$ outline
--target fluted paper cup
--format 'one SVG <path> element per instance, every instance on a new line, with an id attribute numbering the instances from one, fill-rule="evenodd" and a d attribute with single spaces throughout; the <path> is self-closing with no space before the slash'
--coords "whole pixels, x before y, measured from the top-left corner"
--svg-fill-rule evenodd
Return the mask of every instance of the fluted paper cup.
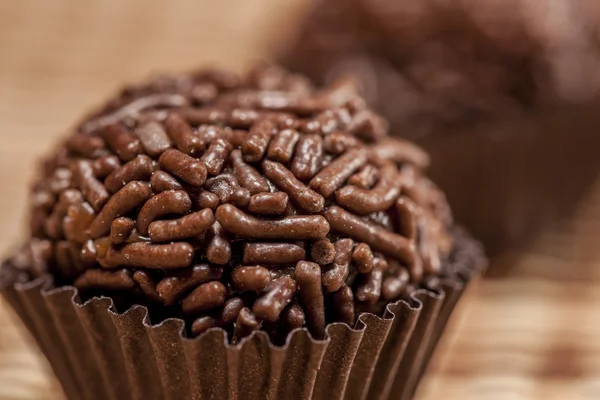
<path id="1" fill-rule="evenodd" d="M 72 286 L 55 287 L 49 275 L 27 283 L 15 283 L 5 267 L 1 283 L 1 293 L 11 305 L 34 337 L 51 364 L 68 398 L 81 400 L 110 399 L 116 400 L 129 399 L 328 399 L 407 399 L 411 398 L 455 306 L 467 286 L 486 264 L 479 246 L 467 238 L 461 238 L 450 267 L 452 274 L 431 284 L 430 288 L 417 290 L 405 299 L 389 304 L 381 316 L 365 313 L 360 315 L 354 328 L 340 322 L 328 325 L 325 340 L 314 340 L 305 328 L 291 332 L 283 346 L 274 346 L 265 332 L 257 331 L 234 346 L 230 344 L 225 331 L 217 327 L 193 339 L 186 337 L 182 319 L 168 319 L 154 324 L 144 306 L 134 306 L 121 313 L 110 298 L 100 297 L 81 302 L 77 290 Z"/>

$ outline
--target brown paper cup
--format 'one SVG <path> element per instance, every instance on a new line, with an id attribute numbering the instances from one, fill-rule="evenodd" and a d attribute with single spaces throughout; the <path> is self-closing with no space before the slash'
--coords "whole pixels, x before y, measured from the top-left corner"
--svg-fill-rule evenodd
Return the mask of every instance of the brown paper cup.
<path id="1" fill-rule="evenodd" d="M 273 346 L 265 332 L 256 332 L 236 345 L 229 344 L 224 330 L 214 329 L 194 339 L 184 338 L 183 320 L 171 319 L 152 325 L 146 307 L 135 306 L 122 313 L 117 312 L 110 298 L 93 298 L 82 304 L 75 288 L 69 286 L 53 288 L 52 279 L 48 276 L 24 284 L 14 283 L 7 276 L 0 282 L 1 292 L 23 321 L 50 362 L 69 399 L 85 400 L 106 399 L 245 399 L 410 399 L 413 394 L 456 303 L 467 286 L 485 265 L 484 257 L 470 241 L 463 244 L 476 249 L 453 266 L 453 276 L 440 282 L 435 289 L 417 290 L 407 299 L 388 305 L 382 317 L 364 312 L 353 329 L 341 322 L 328 325 L 326 340 L 314 340 L 304 328 L 292 332 L 283 347 Z"/>

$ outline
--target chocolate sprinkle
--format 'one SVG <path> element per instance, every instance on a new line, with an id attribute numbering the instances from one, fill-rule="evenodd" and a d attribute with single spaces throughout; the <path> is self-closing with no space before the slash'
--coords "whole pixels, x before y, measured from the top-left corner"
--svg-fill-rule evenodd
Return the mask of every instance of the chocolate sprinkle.
<path id="1" fill-rule="evenodd" d="M 414 145 L 388 138 L 385 128 L 347 81 L 319 90 L 297 77 L 270 65 L 243 76 L 199 72 L 128 88 L 99 112 L 82 122 L 56 155 L 44 164 L 45 169 L 33 189 L 32 238 L 24 253 L 29 258 L 31 279 L 46 272 L 53 274 L 59 284 L 75 284 L 83 296 L 123 294 L 163 316 L 185 318 L 191 336 L 216 327 L 225 328 L 236 342 L 257 329 L 264 329 L 275 337 L 305 324 L 314 337 L 323 338 L 326 324 L 338 321 L 353 325 L 359 310 L 381 310 L 383 304 L 402 298 L 432 275 L 441 275 L 452 250 L 451 224 L 444 196 L 423 174 L 425 154 Z"/>

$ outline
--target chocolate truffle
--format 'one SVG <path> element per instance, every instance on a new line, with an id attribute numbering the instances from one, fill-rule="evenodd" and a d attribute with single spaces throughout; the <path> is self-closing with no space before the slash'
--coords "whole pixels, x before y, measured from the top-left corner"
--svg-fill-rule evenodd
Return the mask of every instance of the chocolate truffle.
<path id="1" fill-rule="evenodd" d="M 266 64 L 242 76 L 221 70 L 206 70 L 157 78 L 126 89 L 76 126 L 45 162 L 32 190 L 31 237 L 0 269 L 0 294 L 15 310 L 48 359 L 69 399 L 303 399 L 411 399 L 459 298 L 487 264 L 480 245 L 454 223 L 443 194 L 424 174 L 430 157 L 414 144 L 387 136 L 387 123 L 367 108 L 351 81 L 341 81 L 321 89 L 314 88 L 305 78 Z"/>
<path id="2" fill-rule="evenodd" d="M 74 285 L 83 297 L 103 295 L 146 306 L 160 316 L 183 318 L 191 335 L 198 335 L 211 328 L 224 328 L 236 342 L 258 328 L 267 331 L 274 341 L 283 339 L 291 329 L 306 326 L 315 338 L 324 338 L 326 324 L 343 322 L 353 326 L 360 312 L 382 313 L 387 304 L 403 298 L 433 279 L 458 273 L 449 268 L 454 246 L 452 217 L 444 196 L 423 173 L 429 162 L 428 154 L 409 142 L 388 137 L 387 124 L 364 104 L 350 81 L 340 81 L 323 89 L 316 89 L 303 78 L 266 65 L 241 76 L 229 72 L 203 70 L 189 74 L 163 77 L 129 88 L 80 123 L 43 166 L 32 192 L 31 239 L 22 255 L 32 278 L 48 273 L 54 276 L 56 285 Z"/>
<path id="3" fill-rule="evenodd" d="M 595 27 L 598 20 L 597 6 L 590 0 L 561 1 L 543 8 L 534 0 L 510 0 L 498 2 L 425 0 L 409 5 L 407 1 L 329 0 L 315 2 L 315 7 L 301 26 L 299 35 L 285 53 L 283 60 L 292 68 L 303 71 L 315 80 L 330 80 L 343 73 L 355 74 L 361 79 L 367 100 L 396 127 L 405 126 L 411 129 L 404 135 L 414 135 L 417 126 L 427 129 L 437 125 L 455 125 L 528 111 L 541 106 L 590 100 L 600 92 L 600 80 L 595 70 L 600 54 Z"/>
<path id="4" fill-rule="evenodd" d="M 600 164 L 594 150 L 600 146 L 598 103 L 600 81 L 596 66 L 600 57 L 597 34 L 598 8 L 595 1 L 581 0 L 552 2 L 541 7 L 537 0 L 471 1 L 319 0 L 301 25 L 298 36 L 284 48 L 280 58 L 285 65 L 320 82 L 330 82 L 345 74 L 353 74 L 361 83 L 362 91 L 370 105 L 390 122 L 392 134 L 416 141 L 436 160 L 429 175 L 446 193 L 457 219 L 483 240 L 488 251 L 498 254 L 509 248 L 522 248 L 542 227 L 569 215 L 582 195 L 598 175 Z"/>

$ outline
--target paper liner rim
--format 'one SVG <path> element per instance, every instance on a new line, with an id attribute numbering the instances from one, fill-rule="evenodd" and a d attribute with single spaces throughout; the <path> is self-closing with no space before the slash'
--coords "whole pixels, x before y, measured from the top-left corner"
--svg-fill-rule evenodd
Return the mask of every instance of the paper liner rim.
<path id="1" fill-rule="evenodd" d="M 159 329 L 166 324 L 176 324 L 179 338 L 187 342 L 201 341 L 205 338 L 215 333 L 221 334 L 226 349 L 241 349 L 246 342 L 251 341 L 257 336 L 262 336 L 271 348 L 287 350 L 292 339 L 299 335 L 305 335 L 316 344 L 328 344 L 331 339 L 330 330 L 342 325 L 350 333 L 364 333 L 367 327 L 367 319 L 374 318 L 379 321 L 393 320 L 397 317 L 394 310 L 401 305 L 412 311 L 420 311 L 423 307 L 423 301 L 421 296 L 428 296 L 438 300 L 443 299 L 445 295 L 444 287 L 453 286 L 459 289 L 464 287 L 466 283 L 486 269 L 488 262 L 482 251 L 472 251 L 471 257 L 474 262 L 474 266 L 470 268 L 455 268 L 453 275 L 449 277 L 442 277 L 437 288 L 420 288 L 408 294 L 408 298 L 402 299 L 386 304 L 385 309 L 381 316 L 370 312 L 361 312 L 357 318 L 354 327 L 342 322 L 329 323 L 325 328 L 325 335 L 323 339 L 315 339 L 306 327 L 297 328 L 288 333 L 284 344 L 280 345 L 273 344 L 268 334 L 261 330 L 256 330 L 235 344 L 230 343 L 227 331 L 219 327 L 211 328 L 196 337 L 188 337 L 185 333 L 185 321 L 180 318 L 172 317 L 166 318 L 155 324 L 151 324 L 148 307 L 144 305 L 134 304 L 122 312 L 117 311 L 113 298 L 106 296 L 95 296 L 81 303 L 78 289 L 70 284 L 53 288 L 53 277 L 47 273 L 35 279 L 22 283 L 13 281 L 0 264 L 0 291 L 12 285 L 15 290 L 20 293 L 39 288 L 43 297 L 47 298 L 71 291 L 70 299 L 73 305 L 78 308 L 88 308 L 102 303 L 106 304 L 105 310 L 112 316 L 125 317 L 136 314 L 141 309 L 138 319 L 145 329 Z M 470 237 L 462 239 L 471 242 L 476 242 Z M 457 262 L 447 261 L 457 266 Z"/>

